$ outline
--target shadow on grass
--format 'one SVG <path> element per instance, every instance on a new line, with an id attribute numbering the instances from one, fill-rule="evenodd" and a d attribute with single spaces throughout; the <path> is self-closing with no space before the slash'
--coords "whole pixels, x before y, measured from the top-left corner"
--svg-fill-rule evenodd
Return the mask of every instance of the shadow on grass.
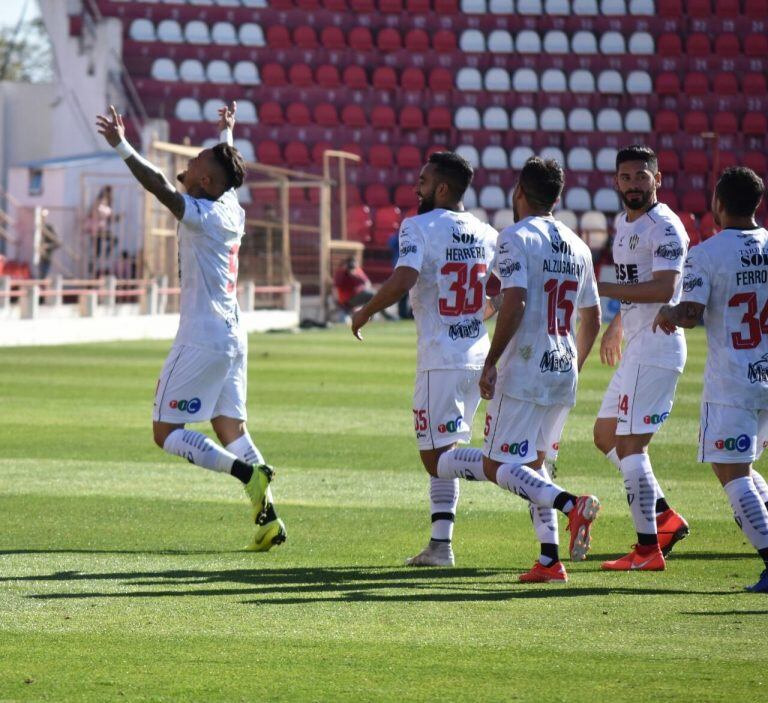
<path id="1" fill-rule="evenodd" d="M 681 611 L 680 615 L 705 616 L 735 616 L 742 615 L 746 616 L 757 615 L 768 615 L 768 610 L 732 610 L 728 611 Z"/>

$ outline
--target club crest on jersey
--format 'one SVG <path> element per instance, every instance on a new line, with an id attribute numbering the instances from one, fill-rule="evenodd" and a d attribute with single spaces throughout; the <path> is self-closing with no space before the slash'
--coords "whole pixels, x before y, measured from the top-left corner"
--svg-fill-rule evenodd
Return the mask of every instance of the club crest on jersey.
<path id="1" fill-rule="evenodd" d="M 573 351 L 567 347 L 564 349 L 556 349 L 544 352 L 540 362 L 540 369 L 541 373 L 565 373 L 571 371 L 573 367 Z"/>
<path id="2" fill-rule="evenodd" d="M 521 263 L 518 261 L 514 261 L 510 259 L 505 259 L 499 262 L 499 273 L 501 277 L 506 278 L 510 276 L 515 272 L 521 270 Z"/>
<path id="3" fill-rule="evenodd" d="M 188 400 L 184 399 L 180 400 L 171 400 L 169 403 L 169 407 L 173 409 L 177 409 L 183 412 L 186 412 L 190 414 L 195 414 L 201 409 L 201 399 L 195 397 Z"/>
<path id="4" fill-rule="evenodd" d="M 684 277 L 683 282 L 683 290 L 688 293 L 698 287 L 703 287 L 703 279 L 694 275 L 689 273 Z"/>
<path id="5" fill-rule="evenodd" d="M 667 225 L 665 228 L 665 236 L 674 236 L 676 235 L 676 231 L 673 225 Z"/>
<path id="6" fill-rule="evenodd" d="M 768 383 L 768 353 L 766 353 L 757 361 L 755 363 L 749 364 L 748 371 L 748 380 L 752 383 Z"/>
<path id="7" fill-rule="evenodd" d="M 743 434 L 736 438 L 731 437 L 726 439 L 719 439 L 714 442 L 715 448 L 721 450 L 744 452 L 748 451 L 751 446 L 751 439 L 747 434 Z"/>
<path id="8" fill-rule="evenodd" d="M 630 237 L 629 242 L 629 246 L 630 250 L 634 250 L 637 246 L 639 242 L 640 238 L 638 234 L 634 234 Z"/>
<path id="9" fill-rule="evenodd" d="M 654 256 L 668 260 L 675 260 L 683 256 L 684 252 L 683 248 L 678 245 L 670 243 L 659 245 L 655 251 Z"/>
<path id="10" fill-rule="evenodd" d="M 456 341 L 458 339 L 472 339 L 480 337 L 481 327 L 481 322 L 477 319 L 472 319 L 470 320 L 456 323 L 450 326 L 449 331 L 449 336 L 452 341 Z"/>

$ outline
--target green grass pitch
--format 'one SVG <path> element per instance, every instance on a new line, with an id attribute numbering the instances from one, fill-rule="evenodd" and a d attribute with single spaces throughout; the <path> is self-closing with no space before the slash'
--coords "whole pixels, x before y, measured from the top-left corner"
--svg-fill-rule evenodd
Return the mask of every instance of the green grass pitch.
<path id="1" fill-rule="evenodd" d="M 250 431 L 276 471 L 275 494 L 290 535 L 286 544 L 264 555 L 241 552 L 249 537 L 248 506 L 237 480 L 192 467 L 161 452 L 151 442 L 151 399 L 168 342 L 0 350 L 0 701 L 634 701 L 765 701 L 768 697 L 768 597 L 743 593 L 762 567 L 733 521 L 726 497 L 708 468 L 695 463 L 697 422 L 705 343 L 701 329 L 689 334 L 689 365 L 680 384 L 674 412 L 651 447 L 655 468 L 669 499 L 691 522 L 692 535 L 677 547 L 664 573 L 601 574 L 599 561 L 626 552 L 634 539 L 620 477 L 591 444 L 592 422 L 610 373 L 593 354 L 582 377 L 579 400 L 564 431 L 558 481 L 571 490 L 596 492 L 605 506 L 595 527 L 591 559 L 569 567 L 570 583 L 558 586 L 522 586 L 516 577 L 536 559 L 537 551 L 525 503 L 489 484 L 463 484 L 455 533 L 456 569 L 413 570 L 402 567 L 403 559 L 421 549 L 428 537 L 427 481 L 414 446 L 410 405 L 416 347 L 412 323 L 371 324 L 361 345 L 345 329 L 255 336 L 250 339 Z M 477 416 L 474 444 L 480 444 L 482 417 Z"/>

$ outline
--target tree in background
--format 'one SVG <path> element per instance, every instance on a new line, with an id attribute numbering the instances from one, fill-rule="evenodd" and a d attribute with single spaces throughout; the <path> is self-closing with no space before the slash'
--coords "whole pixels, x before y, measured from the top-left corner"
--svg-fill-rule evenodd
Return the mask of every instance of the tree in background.
<path id="1" fill-rule="evenodd" d="M 42 19 L 38 17 L 30 21 L 21 21 L 14 27 L 0 28 L 0 81 L 25 82 L 39 83 L 52 81 L 54 76 L 51 44 Z"/>

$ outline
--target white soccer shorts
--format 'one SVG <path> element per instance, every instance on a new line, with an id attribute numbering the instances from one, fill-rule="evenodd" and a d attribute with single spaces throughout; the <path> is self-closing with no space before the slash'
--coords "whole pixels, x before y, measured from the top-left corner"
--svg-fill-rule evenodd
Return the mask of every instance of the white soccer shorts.
<path id="1" fill-rule="evenodd" d="M 231 356 L 218 352 L 182 344 L 173 346 L 164 364 L 156 389 L 152 420 L 176 424 L 207 421 L 214 417 L 223 416 L 245 421 L 247 417 L 246 408 L 247 374 L 247 354 Z"/>
<path id="2" fill-rule="evenodd" d="M 729 464 L 738 463 L 750 463 L 757 460 L 768 445 L 768 409 L 754 410 L 713 403 L 702 402 L 699 438 L 699 449 L 698 458 L 700 462 Z"/>
<path id="3" fill-rule="evenodd" d="M 546 406 L 517 399 L 498 392 L 487 406 L 486 412 L 483 454 L 491 459 L 504 463 L 515 463 L 526 464 L 536 460 L 538 451 L 548 453 L 548 449 L 553 443 L 558 442 L 571 407 L 559 405 Z"/>
<path id="4" fill-rule="evenodd" d="M 655 433 L 668 417 L 672 409 L 676 388 L 680 373 L 674 370 L 631 363 L 621 362 L 613 376 L 605 393 L 597 418 L 617 418 L 616 435 L 635 435 Z"/>
<path id="5" fill-rule="evenodd" d="M 472 423 L 480 401 L 479 382 L 481 371 L 472 369 L 447 369 L 417 372 L 413 401 L 413 412 L 414 428 L 419 449 L 426 450 L 441 448 L 457 442 L 469 442 L 471 438 Z"/>

